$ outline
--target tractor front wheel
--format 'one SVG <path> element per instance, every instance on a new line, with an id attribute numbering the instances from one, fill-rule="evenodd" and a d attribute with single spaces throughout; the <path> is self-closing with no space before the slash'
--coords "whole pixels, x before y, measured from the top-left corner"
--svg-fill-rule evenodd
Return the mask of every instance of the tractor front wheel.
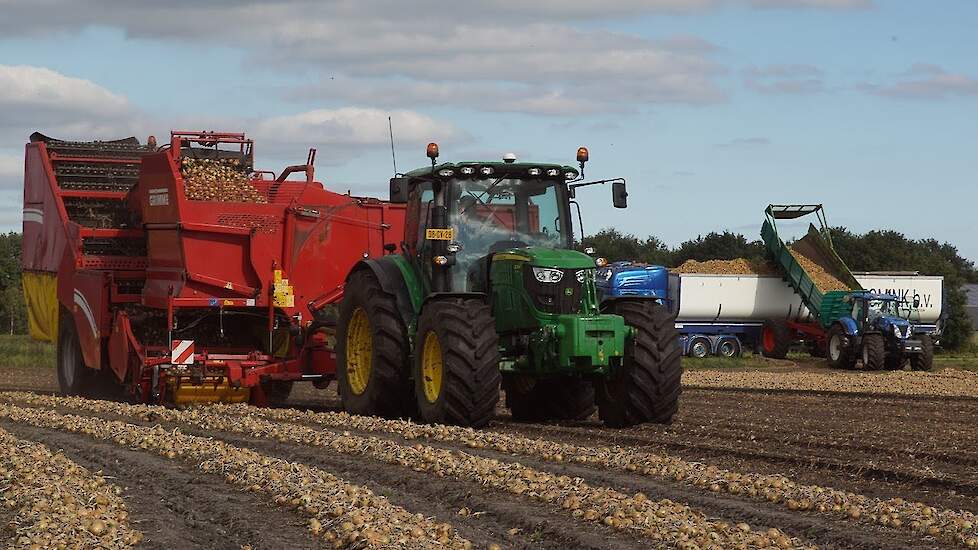
<path id="1" fill-rule="evenodd" d="M 415 355 L 415 394 L 420 416 L 426 422 L 475 427 L 485 426 L 493 418 L 499 397 L 501 375 L 499 369 L 500 358 L 495 323 L 488 305 L 477 299 L 454 298 L 429 302 L 422 310 L 418 326 Z"/>
<path id="2" fill-rule="evenodd" d="M 885 344 L 883 334 L 867 334 L 863 336 L 863 351 L 862 356 L 864 370 L 881 370 L 885 365 Z"/>
<path id="3" fill-rule="evenodd" d="M 633 335 L 627 342 L 623 365 L 613 374 L 596 382 L 596 388 L 599 416 L 606 426 L 618 428 L 647 422 L 669 423 L 678 409 L 678 401 L 681 390 L 681 351 L 674 319 L 662 305 L 649 301 L 623 300 L 612 302 L 605 312 L 623 316 L 626 325 L 632 327 Z"/>
<path id="4" fill-rule="evenodd" d="M 365 270 L 352 273 L 346 285 L 337 328 L 337 368 L 338 390 L 344 409 L 353 414 L 392 417 L 410 416 L 413 402 L 408 377 L 408 339 L 405 327 L 398 313 L 395 298 L 384 291 L 373 274 Z"/>
<path id="5" fill-rule="evenodd" d="M 933 367 L 933 342 L 931 336 L 926 334 L 920 337 L 922 352 L 910 356 L 910 363 L 912 370 L 919 371 L 930 371 Z"/>

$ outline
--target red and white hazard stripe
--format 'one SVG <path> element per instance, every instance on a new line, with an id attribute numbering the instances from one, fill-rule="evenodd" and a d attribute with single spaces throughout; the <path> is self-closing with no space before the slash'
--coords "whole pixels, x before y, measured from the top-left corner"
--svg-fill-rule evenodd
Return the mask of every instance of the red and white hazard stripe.
<path id="1" fill-rule="evenodd" d="M 171 355 L 171 363 L 174 365 L 193 365 L 194 361 L 195 346 L 193 340 L 172 340 Z"/>

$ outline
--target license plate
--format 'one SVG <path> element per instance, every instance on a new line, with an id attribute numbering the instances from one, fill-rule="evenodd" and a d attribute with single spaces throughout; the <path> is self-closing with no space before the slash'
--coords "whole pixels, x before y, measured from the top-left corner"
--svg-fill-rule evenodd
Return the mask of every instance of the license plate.
<path id="1" fill-rule="evenodd" d="M 446 229 L 441 229 L 427 228 L 425 236 L 427 240 L 452 240 L 454 237 L 454 230 L 450 228 Z"/>

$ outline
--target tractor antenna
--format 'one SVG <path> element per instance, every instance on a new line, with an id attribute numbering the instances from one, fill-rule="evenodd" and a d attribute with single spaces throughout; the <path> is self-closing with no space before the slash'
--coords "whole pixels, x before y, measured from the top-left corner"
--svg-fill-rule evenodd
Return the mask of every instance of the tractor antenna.
<path id="1" fill-rule="evenodd" d="M 389 129 L 391 148 L 393 168 L 395 177 L 398 173 L 396 165 L 396 160 L 393 134 L 391 116 L 388 116 Z"/>

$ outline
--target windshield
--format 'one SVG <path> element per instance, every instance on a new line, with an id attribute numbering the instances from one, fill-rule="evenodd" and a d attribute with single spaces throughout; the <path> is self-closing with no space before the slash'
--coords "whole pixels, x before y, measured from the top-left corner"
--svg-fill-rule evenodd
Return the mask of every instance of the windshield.
<path id="1" fill-rule="evenodd" d="M 562 180 L 491 178 L 487 179 L 454 179 L 449 206 L 451 224 L 455 230 L 454 244 L 458 246 L 456 275 L 464 278 L 473 264 L 490 253 L 511 248 L 538 246 L 553 248 L 567 248 L 569 237 L 563 208 L 565 191 Z"/>
<path id="2" fill-rule="evenodd" d="M 896 306 L 896 302 L 892 300 L 870 300 L 868 304 L 868 316 L 870 321 L 883 316 L 897 316 Z"/>
<path id="3" fill-rule="evenodd" d="M 533 246 L 566 248 L 564 228 L 560 197 L 563 192 L 562 185 L 553 180 L 485 179 L 457 180 L 455 184 L 454 203 L 448 206 L 453 212 L 453 224 L 456 229 L 456 240 L 473 253 L 481 252 L 483 255 L 500 249 Z"/>

